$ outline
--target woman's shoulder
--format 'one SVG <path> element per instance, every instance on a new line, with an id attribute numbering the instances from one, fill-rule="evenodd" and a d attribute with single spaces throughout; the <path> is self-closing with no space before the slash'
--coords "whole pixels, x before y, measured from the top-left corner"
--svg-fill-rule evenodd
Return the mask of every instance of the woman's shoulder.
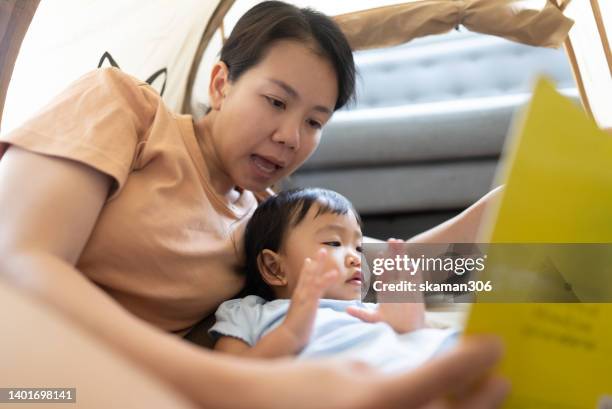
<path id="1" fill-rule="evenodd" d="M 93 70 L 85 74 L 75 81 L 68 89 L 84 90 L 98 90 L 95 97 L 103 99 L 105 98 L 119 97 L 121 101 L 133 106 L 142 104 L 149 105 L 156 105 L 163 102 L 160 95 L 147 83 L 115 67 L 106 67 Z"/>
<path id="2" fill-rule="evenodd" d="M 145 82 L 115 67 L 104 67 L 95 69 L 86 73 L 76 80 L 75 82 L 93 82 L 91 83 L 100 82 L 109 85 L 113 83 L 119 83 L 131 86 L 136 86 L 149 85 Z"/>
<path id="3" fill-rule="evenodd" d="M 118 194 L 134 164 L 139 146 L 150 134 L 149 129 L 160 111 L 160 98 L 155 91 L 143 82 L 115 68 L 104 68 L 88 72 L 72 83 L 31 118 L 13 131 L 0 137 L 0 150 L 6 150 L 5 146 L 14 145 L 33 152 L 81 162 L 113 178 L 116 182 L 113 188 L 112 195 Z"/>

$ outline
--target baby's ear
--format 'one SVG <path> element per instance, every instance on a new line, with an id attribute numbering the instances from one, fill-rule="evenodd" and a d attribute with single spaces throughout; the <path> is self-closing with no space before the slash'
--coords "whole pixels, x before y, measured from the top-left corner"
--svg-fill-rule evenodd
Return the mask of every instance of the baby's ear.
<path id="1" fill-rule="evenodd" d="M 288 283 L 282 271 L 280 256 L 276 253 L 268 249 L 264 249 L 260 254 L 258 258 L 258 267 L 263 280 L 269 285 L 274 286 L 284 286 Z"/>

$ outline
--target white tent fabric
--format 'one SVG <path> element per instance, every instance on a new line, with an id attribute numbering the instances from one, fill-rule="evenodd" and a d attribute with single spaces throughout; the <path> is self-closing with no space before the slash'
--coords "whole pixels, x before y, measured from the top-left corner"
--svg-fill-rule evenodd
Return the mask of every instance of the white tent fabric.
<path id="1" fill-rule="evenodd" d="M 179 111 L 182 103 L 187 79 L 200 38 L 219 0 L 53 0 L 40 3 L 23 43 L 11 79 L 2 120 L 2 133 L 8 132 L 30 117 L 70 83 L 88 71 L 97 68 L 106 52 L 107 56 L 102 62 L 102 66 L 110 66 L 112 60 L 124 71 L 142 80 L 151 80 L 153 86 L 160 92 L 164 89 L 163 98 L 170 108 Z"/>

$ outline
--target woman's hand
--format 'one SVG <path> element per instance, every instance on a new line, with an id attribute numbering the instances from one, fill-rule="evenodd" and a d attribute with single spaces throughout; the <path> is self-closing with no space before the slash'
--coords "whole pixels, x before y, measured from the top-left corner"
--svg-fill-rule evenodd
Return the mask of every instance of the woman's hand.
<path id="1" fill-rule="evenodd" d="M 465 340 L 454 350 L 410 372 L 394 375 L 383 374 L 363 364 L 344 362 L 331 363 L 327 362 L 279 362 L 275 365 L 270 365 L 257 375 L 244 373 L 244 376 L 256 377 L 261 380 L 244 387 L 248 402 L 243 399 L 229 399 L 225 407 L 237 409 L 248 408 L 284 409 L 289 407 L 293 409 L 316 409 L 320 408 L 349 409 L 491 409 L 499 407 L 508 392 L 509 387 L 507 382 L 497 377 L 487 377 L 489 373 L 501 356 L 502 350 L 500 342 L 491 337 L 475 337 Z"/>
<path id="2" fill-rule="evenodd" d="M 339 276 L 338 270 L 323 271 L 324 266 L 328 265 L 327 258 L 329 255 L 326 249 L 320 249 L 317 253 L 315 259 L 306 258 L 303 265 L 297 285 L 291 298 L 290 306 L 286 317 L 281 326 L 284 330 L 289 332 L 295 341 L 295 347 L 297 351 L 301 350 L 309 341 L 317 311 L 320 299 L 328 288 L 336 282 Z"/>

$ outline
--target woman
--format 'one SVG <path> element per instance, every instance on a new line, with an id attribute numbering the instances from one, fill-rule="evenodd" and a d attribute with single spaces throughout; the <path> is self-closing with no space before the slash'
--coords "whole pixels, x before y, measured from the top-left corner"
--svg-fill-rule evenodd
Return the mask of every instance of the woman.
<path id="1" fill-rule="evenodd" d="M 333 22 L 321 14 L 277 2 L 266 2 L 252 8 L 237 24 L 212 71 L 209 89 L 211 111 L 195 124 L 190 117 L 171 114 L 152 89 L 115 69 L 94 71 L 74 83 L 38 115 L 1 140 L 9 146 L 0 164 L 0 269 L 4 277 L 43 300 L 84 329 L 171 385 L 199 404 L 214 407 L 369 407 L 420 407 L 474 381 L 492 366 L 500 352 L 496 343 L 474 342 L 413 374 L 394 378 L 373 377 L 371 370 L 350 365 L 241 362 L 193 348 L 168 332 L 183 333 L 242 288 L 243 277 L 238 273 L 241 235 L 246 221 L 267 188 L 299 167 L 317 147 L 321 130 L 332 114 L 353 96 L 354 66 L 348 43 Z M 460 241 L 478 217 L 481 204 L 463 218 L 420 239 Z M 499 400 L 505 386 L 493 379 L 484 388 L 465 394 L 456 402 L 489 407 Z M 238 384 L 247 395 L 230 394 Z M 320 396 L 315 403 L 308 396 Z"/>

